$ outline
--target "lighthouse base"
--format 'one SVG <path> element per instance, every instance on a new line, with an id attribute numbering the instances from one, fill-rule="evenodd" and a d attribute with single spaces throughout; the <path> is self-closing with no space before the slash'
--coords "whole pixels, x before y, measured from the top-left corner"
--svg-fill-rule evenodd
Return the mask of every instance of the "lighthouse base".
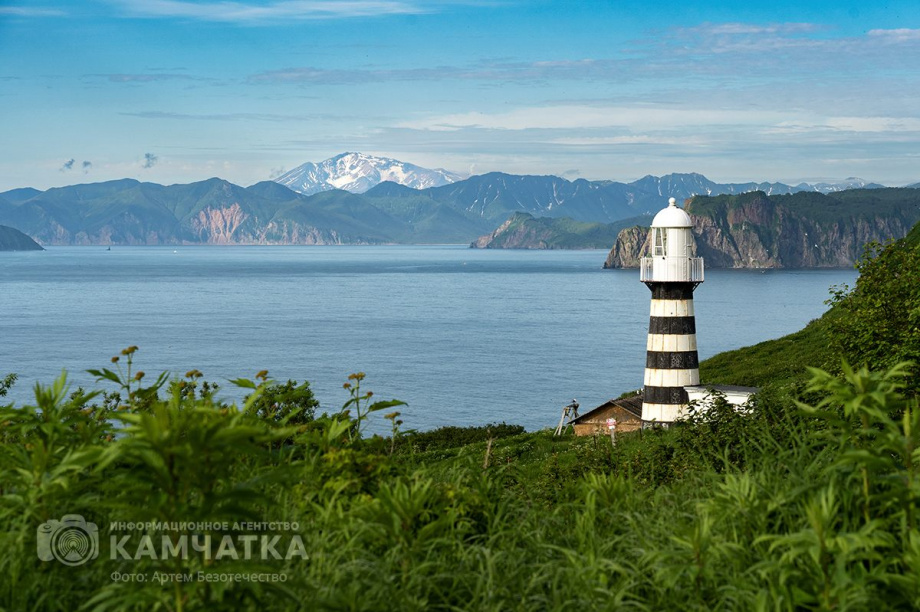
<path id="1" fill-rule="evenodd" d="M 683 418 L 688 407 L 687 405 L 662 404 L 657 404 L 643 403 L 642 408 L 642 420 L 645 422 L 653 422 L 656 424 L 669 424 Z"/>

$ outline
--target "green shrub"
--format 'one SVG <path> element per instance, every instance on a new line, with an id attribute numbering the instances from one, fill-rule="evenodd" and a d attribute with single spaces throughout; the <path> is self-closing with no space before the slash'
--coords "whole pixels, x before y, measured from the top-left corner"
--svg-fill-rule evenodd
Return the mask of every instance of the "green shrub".
<path id="1" fill-rule="evenodd" d="M 517 435 L 525 431 L 523 426 L 507 424 L 503 422 L 479 426 L 469 426 L 465 427 L 453 426 L 445 426 L 429 431 L 411 433 L 404 438 L 404 446 L 409 445 L 416 451 L 422 452 L 440 449 L 449 449 L 485 441 L 489 439 L 499 439 Z"/>
<path id="2" fill-rule="evenodd" d="M 875 243 L 867 245 L 865 255 L 857 265 L 860 275 L 854 288 L 843 287 L 836 292 L 831 302 L 840 315 L 834 318 L 831 327 L 831 341 L 848 361 L 878 369 L 889 368 L 902 361 L 920 364 L 920 262 L 920 247 L 912 246 L 906 239 L 883 246 Z M 912 370 L 914 377 L 906 385 L 912 394 L 920 394 L 920 368 L 915 364 Z"/>

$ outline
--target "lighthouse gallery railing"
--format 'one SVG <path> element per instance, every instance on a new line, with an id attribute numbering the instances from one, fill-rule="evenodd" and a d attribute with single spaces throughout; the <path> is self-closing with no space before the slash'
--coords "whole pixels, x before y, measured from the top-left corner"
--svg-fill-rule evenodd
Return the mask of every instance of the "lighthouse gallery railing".
<path id="1" fill-rule="evenodd" d="M 640 281 L 645 282 L 691 282 L 700 283 L 704 281 L 704 269 L 703 258 L 699 257 L 690 258 L 682 257 L 643 257 L 640 261 Z"/>

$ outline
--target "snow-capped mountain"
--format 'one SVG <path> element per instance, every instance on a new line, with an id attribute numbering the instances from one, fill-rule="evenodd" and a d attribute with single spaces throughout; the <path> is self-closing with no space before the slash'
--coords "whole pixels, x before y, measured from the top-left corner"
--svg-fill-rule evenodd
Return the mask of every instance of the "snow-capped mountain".
<path id="1" fill-rule="evenodd" d="M 442 169 L 428 169 L 394 159 L 349 152 L 343 153 L 318 163 L 305 163 L 273 180 L 304 195 L 310 195 L 318 192 L 339 189 L 355 193 L 363 193 L 382 182 L 390 181 L 416 189 L 442 186 L 461 180 L 461 176 Z"/>

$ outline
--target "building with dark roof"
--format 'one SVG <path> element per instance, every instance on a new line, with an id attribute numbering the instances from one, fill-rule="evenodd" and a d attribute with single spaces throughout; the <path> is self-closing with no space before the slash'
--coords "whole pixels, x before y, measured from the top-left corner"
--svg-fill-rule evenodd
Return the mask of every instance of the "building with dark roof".
<path id="1" fill-rule="evenodd" d="M 608 419 L 616 419 L 616 433 L 635 431 L 642 427 L 642 398 L 641 394 L 625 398 L 612 399 L 573 420 L 572 424 L 576 435 L 580 436 L 601 434 L 606 435 L 610 433 L 607 423 Z"/>

